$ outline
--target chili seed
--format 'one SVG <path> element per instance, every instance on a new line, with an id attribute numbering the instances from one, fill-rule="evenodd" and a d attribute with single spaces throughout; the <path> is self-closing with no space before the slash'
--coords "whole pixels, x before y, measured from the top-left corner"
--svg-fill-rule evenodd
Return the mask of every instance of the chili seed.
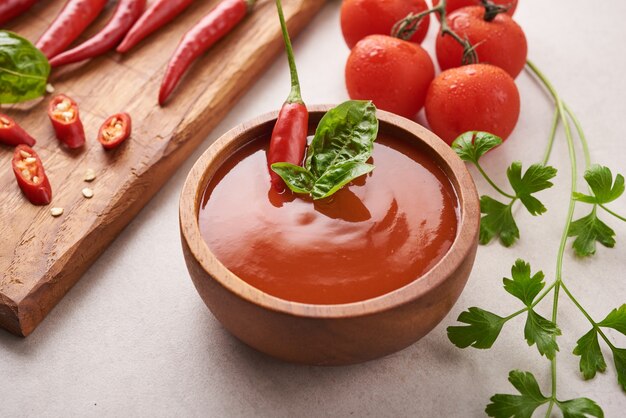
<path id="1" fill-rule="evenodd" d="M 3 117 L 0 117 L 0 122 L 6 127 L 10 126 L 10 121 L 7 119 Z"/>
<path id="2" fill-rule="evenodd" d="M 23 150 L 20 150 L 20 154 L 22 158 L 28 158 L 33 156 L 29 153 Z"/>
<path id="3" fill-rule="evenodd" d="M 46 92 L 50 94 L 54 92 L 55 90 L 54 86 L 52 84 L 48 83 L 46 86 Z"/>
<path id="4" fill-rule="evenodd" d="M 63 214 L 64 210 L 63 208 L 58 207 L 54 207 L 50 209 L 50 212 L 53 217 L 57 217 Z"/>
<path id="5" fill-rule="evenodd" d="M 24 159 L 24 162 L 29 165 L 32 164 L 36 163 L 36 158 L 32 157 L 28 157 Z"/>
<path id="6" fill-rule="evenodd" d="M 36 184 L 39 183 L 39 178 L 38 176 L 34 176 L 32 179 L 32 182 Z"/>
<path id="7" fill-rule="evenodd" d="M 94 170 L 92 169 L 87 169 L 87 170 L 84 177 L 84 181 L 87 182 L 91 182 L 96 179 L 96 174 Z"/>
<path id="8" fill-rule="evenodd" d="M 88 199 L 92 198 L 94 195 L 93 190 L 89 188 L 84 188 L 82 191 L 83 196 Z"/>
<path id="9" fill-rule="evenodd" d="M 24 178 L 29 179 L 30 179 L 31 175 L 30 176 L 30 171 L 26 169 L 23 169 L 21 173 Z"/>

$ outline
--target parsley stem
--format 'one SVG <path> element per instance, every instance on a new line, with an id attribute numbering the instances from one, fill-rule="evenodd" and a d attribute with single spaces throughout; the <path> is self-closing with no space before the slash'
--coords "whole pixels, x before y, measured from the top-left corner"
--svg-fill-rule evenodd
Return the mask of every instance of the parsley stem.
<path id="1" fill-rule="evenodd" d="M 555 110 L 551 127 L 550 135 L 548 145 L 546 149 L 543 161 L 543 164 L 546 165 L 549 161 L 555 140 L 557 130 L 559 122 L 559 112 L 555 105 Z"/>
<path id="2" fill-rule="evenodd" d="M 477 160 L 474 163 L 477 168 L 481 174 L 485 179 L 496 191 L 502 195 L 511 199 L 516 199 L 516 196 L 507 193 L 497 186 L 495 183 L 484 170 Z"/>
<path id="3" fill-rule="evenodd" d="M 562 283 L 563 260 L 570 228 L 573 218 L 576 203 L 573 196 L 577 189 L 577 162 L 576 157 L 570 124 L 566 116 L 565 107 L 563 102 L 554 87 L 544 74 L 536 67 L 532 61 L 528 60 L 527 65 L 543 84 L 552 96 L 554 100 L 564 128 L 567 142 L 571 169 L 571 189 L 569 201 L 569 206 L 566 221 L 559 247 L 557 259 L 555 285 L 553 301 L 552 318 L 553 323 L 557 322 L 558 311 L 559 293 Z M 550 417 L 553 405 L 556 398 L 557 384 L 557 355 L 551 361 L 552 391 L 552 398 L 547 412 L 546 417 Z M 552 339 L 556 340 L 555 334 Z"/>
<path id="4" fill-rule="evenodd" d="M 508 316 L 504 318 L 505 322 L 525 312 L 539 304 L 550 292 L 555 286 L 557 282 L 554 282 L 549 286 L 536 298 L 535 299 L 532 304 L 524 308 L 519 310 Z"/>
<path id="5" fill-rule="evenodd" d="M 575 114 L 574 114 L 566 103 L 564 103 L 565 109 L 569 117 L 573 122 L 582 145 L 584 157 L 585 157 L 585 168 L 589 169 L 591 165 L 591 157 L 588 142 L 586 136 L 578 119 Z"/>
<path id="6" fill-rule="evenodd" d="M 600 207 L 610 214 L 619 219 L 622 221 L 626 222 L 626 217 L 624 217 L 614 212 L 608 208 L 603 205 L 604 204 L 599 204 Z"/>
<path id="7" fill-rule="evenodd" d="M 565 285 L 566 284 L 562 283 L 562 288 L 569 298 L 580 311 L 586 318 L 590 323 L 594 329 L 598 332 L 603 339 L 611 349 L 615 349 L 615 347 L 604 333 L 600 327 L 580 304 Z"/>

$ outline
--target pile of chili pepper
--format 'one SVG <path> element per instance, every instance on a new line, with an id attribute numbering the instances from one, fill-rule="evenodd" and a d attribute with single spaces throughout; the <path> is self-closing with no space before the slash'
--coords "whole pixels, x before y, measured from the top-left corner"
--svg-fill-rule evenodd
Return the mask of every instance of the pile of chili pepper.
<path id="1" fill-rule="evenodd" d="M 279 162 L 286 162 L 296 165 L 301 165 L 304 158 L 307 143 L 308 125 L 308 110 L 303 101 L 292 47 L 284 17 L 281 1 L 276 0 L 276 5 L 279 17 L 289 65 L 291 78 L 291 91 L 286 101 L 282 107 L 273 130 L 267 155 L 268 169 L 270 173 L 272 185 L 277 192 L 284 192 L 286 188 L 284 181 L 271 168 L 271 164 Z"/>
<path id="2" fill-rule="evenodd" d="M 52 196 L 51 186 L 44 169 L 42 161 L 32 148 L 36 143 L 35 139 L 30 135 L 9 116 L 0 113 L 0 144 L 16 147 L 13 158 L 12 165 L 17 182 L 23 193 L 30 202 L 36 205 L 46 205 L 50 203 Z M 48 108 L 48 115 L 58 140 L 69 149 L 75 149 L 83 147 L 85 143 L 85 132 L 80 117 L 77 103 L 68 96 L 60 94 L 54 97 L 50 102 Z M 131 135 L 131 117 L 126 113 L 117 113 L 106 119 L 99 130 L 98 139 L 105 150 L 115 149 Z"/>

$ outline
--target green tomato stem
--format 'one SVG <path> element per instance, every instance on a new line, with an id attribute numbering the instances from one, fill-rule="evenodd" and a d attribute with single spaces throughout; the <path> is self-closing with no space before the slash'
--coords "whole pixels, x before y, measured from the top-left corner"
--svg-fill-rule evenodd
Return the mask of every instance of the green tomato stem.
<path id="1" fill-rule="evenodd" d="M 292 46 L 287 27 L 284 16 L 281 0 L 276 0 L 276 6 L 280 22 L 284 42 L 288 60 L 290 70 L 291 82 L 291 91 L 287 99 L 287 103 L 303 103 L 298 75 L 294 55 Z"/>
<path id="2" fill-rule="evenodd" d="M 495 183 L 484 170 L 477 160 L 475 164 L 475 165 L 481 174 L 485 179 L 497 192 L 506 197 L 512 199 L 516 199 L 516 196 L 507 193 L 500 188 Z"/>

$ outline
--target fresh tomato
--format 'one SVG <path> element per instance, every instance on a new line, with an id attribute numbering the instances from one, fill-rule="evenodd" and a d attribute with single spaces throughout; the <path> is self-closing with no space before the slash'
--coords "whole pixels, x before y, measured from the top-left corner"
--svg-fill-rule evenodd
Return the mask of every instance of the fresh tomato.
<path id="1" fill-rule="evenodd" d="M 417 14 L 428 9 L 425 0 L 344 0 L 341 9 L 341 26 L 344 38 L 350 50 L 362 39 L 369 35 L 375 34 L 390 35 L 393 27 L 396 23 L 404 18 L 410 13 Z M 417 30 L 409 41 L 421 44 L 427 33 L 431 17 L 427 14 L 421 22 Z"/>
<path id="2" fill-rule="evenodd" d="M 106 149 L 112 149 L 118 146 L 130 136 L 131 132 L 131 117 L 126 113 L 118 113 L 107 118 L 100 128 L 99 132 L 98 139 L 102 146 Z"/>
<path id="3" fill-rule="evenodd" d="M 39 157 L 33 149 L 26 145 L 22 144 L 16 147 L 12 161 L 12 167 L 18 184 L 23 193 L 30 202 L 35 205 L 46 205 L 50 203 L 52 196 L 51 186 L 44 170 L 43 165 Z"/>
<path id="4" fill-rule="evenodd" d="M 489 21 L 484 20 L 485 8 L 477 6 L 463 8 L 455 11 L 448 16 L 448 23 L 451 29 L 462 38 L 466 38 L 475 48 L 479 62 L 491 64 L 502 68 L 510 74 L 513 78 L 517 77 L 524 67 L 527 56 L 527 42 L 523 30 L 511 17 L 505 14 L 498 14 L 493 20 Z M 437 59 L 442 70 L 462 65 L 463 53 L 463 47 L 450 36 L 438 36 L 436 44 Z"/>
<path id="5" fill-rule="evenodd" d="M 85 134 L 83 125 L 80 118 L 78 106 L 70 97 L 61 94 L 54 97 L 51 101 L 48 108 L 48 114 L 56 134 L 57 138 L 69 148 L 74 149 L 82 147 L 85 143 Z"/>
<path id="6" fill-rule="evenodd" d="M 474 6 L 481 5 L 481 0 L 447 0 L 446 9 L 447 13 L 450 13 L 458 9 L 469 6 Z M 506 13 L 512 16 L 516 9 L 519 0 L 491 0 L 494 4 L 504 6 L 510 6 Z M 440 2 L 440 0 L 434 0 L 433 3 L 436 7 Z"/>
<path id="7" fill-rule="evenodd" d="M 505 71 L 498 67 L 486 64 L 474 64 L 447 70 L 438 75 L 432 83 L 428 91 L 425 106 L 426 116 L 432 131 L 449 144 L 461 134 L 468 131 L 484 131 L 492 133 L 505 139 L 511 134 L 518 120 L 520 111 L 520 98 L 518 90 L 512 77 Z"/>
<path id="8" fill-rule="evenodd" d="M 350 53 L 345 70 L 346 85 L 350 98 L 360 100 L 372 100 L 377 108 L 395 113 L 408 118 L 414 118 L 419 111 L 423 107 L 429 85 L 434 78 L 434 66 L 429 55 L 420 45 L 385 35 L 370 35 L 357 43 Z"/>

